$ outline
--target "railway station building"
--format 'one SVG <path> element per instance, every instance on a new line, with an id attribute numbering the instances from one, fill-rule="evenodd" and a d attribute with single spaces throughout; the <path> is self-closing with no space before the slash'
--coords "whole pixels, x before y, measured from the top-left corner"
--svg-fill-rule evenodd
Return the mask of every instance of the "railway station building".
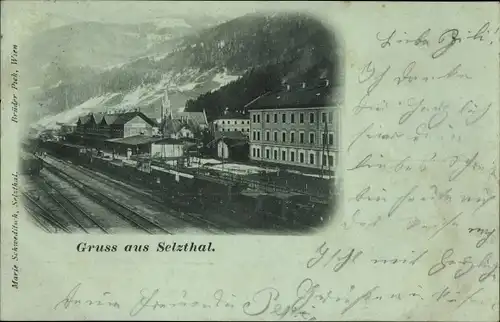
<path id="1" fill-rule="evenodd" d="M 156 122 L 145 115 L 141 112 L 135 111 L 118 114 L 105 114 L 99 113 L 95 114 L 91 113 L 81 117 L 77 121 L 75 133 L 96 136 L 106 138 L 124 138 L 139 135 L 143 135 L 152 136 L 153 127 L 157 126 Z"/>
<path id="2" fill-rule="evenodd" d="M 318 85 L 308 86 L 304 83 L 294 86 L 287 86 L 285 90 L 264 95 L 247 106 L 250 114 L 250 159 L 254 161 L 277 164 L 293 168 L 318 170 L 332 172 L 338 163 L 338 150 L 340 103 L 328 81 L 326 80 Z"/>

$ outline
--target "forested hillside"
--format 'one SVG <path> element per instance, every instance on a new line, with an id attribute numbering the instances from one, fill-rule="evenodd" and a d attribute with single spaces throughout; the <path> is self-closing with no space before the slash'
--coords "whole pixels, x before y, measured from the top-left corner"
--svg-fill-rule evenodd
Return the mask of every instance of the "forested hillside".
<path id="1" fill-rule="evenodd" d="M 248 16 L 236 21 L 232 21 L 212 30 L 209 34 L 214 38 L 224 37 L 225 41 L 220 44 L 216 44 L 216 48 L 205 46 L 203 50 L 191 53 L 193 60 L 198 60 L 209 67 L 214 64 L 226 62 L 227 69 L 234 73 L 245 71 L 241 78 L 223 87 L 217 91 L 206 93 L 193 100 L 189 100 L 186 105 L 188 111 L 197 111 L 206 110 L 209 118 L 214 118 L 221 114 L 226 108 L 231 111 L 242 110 L 244 105 L 266 92 L 281 89 L 284 82 L 295 84 L 301 82 L 316 83 L 321 79 L 328 79 L 333 84 L 340 83 L 341 71 L 338 64 L 340 50 L 331 33 L 318 22 L 306 16 L 294 15 L 284 15 L 271 17 Z M 236 23 L 247 28 L 236 28 Z M 205 59 L 212 56 L 217 58 L 213 60 Z M 217 51 L 221 46 L 223 51 Z M 234 30 L 231 34 L 228 30 Z"/>

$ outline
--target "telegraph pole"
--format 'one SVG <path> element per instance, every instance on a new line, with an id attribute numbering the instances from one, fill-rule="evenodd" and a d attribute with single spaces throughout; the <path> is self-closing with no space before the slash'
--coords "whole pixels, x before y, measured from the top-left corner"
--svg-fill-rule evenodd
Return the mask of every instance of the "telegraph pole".
<path id="1" fill-rule="evenodd" d="M 327 122 L 324 122 L 325 126 L 323 130 L 322 137 L 322 151 L 321 170 L 321 175 L 322 179 L 324 175 L 324 170 L 325 162 L 328 162 L 328 158 L 325 154 L 326 146 L 328 143 L 327 124 Z"/>
<path id="2" fill-rule="evenodd" d="M 328 153 L 330 152 L 329 147 L 329 140 L 328 125 L 328 118 L 325 123 L 325 136 L 327 140 L 326 150 L 328 167 L 328 175 L 330 180 L 331 178 L 331 164 L 329 158 L 330 154 Z"/>
<path id="3" fill-rule="evenodd" d="M 164 97 L 162 101 L 161 108 L 161 131 L 162 139 L 164 139 L 165 137 L 166 118 L 164 109 L 166 108 L 170 110 L 170 118 L 171 116 L 171 106 L 170 101 L 168 97 L 168 88 L 167 90 L 166 88 Z M 164 143 L 163 140 L 162 140 L 161 157 L 162 161 L 166 158 L 166 148 Z"/>

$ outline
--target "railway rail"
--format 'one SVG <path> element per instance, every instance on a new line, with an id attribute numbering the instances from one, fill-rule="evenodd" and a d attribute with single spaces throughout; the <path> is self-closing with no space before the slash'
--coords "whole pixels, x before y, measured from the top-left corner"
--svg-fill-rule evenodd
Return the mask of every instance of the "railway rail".
<path id="1" fill-rule="evenodd" d="M 57 187 L 44 178 L 40 176 L 39 180 L 42 184 L 39 185 L 39 187 L 52 197 L 52 198 L 64 211 L 73 221 L 80 229 L 87 233 L 89 233 L 88 229 L 96 227 L 104 233 L 109 234 L 108 230 L 101 224 L 91 215 L 81 207 L 77 203 L 61 192 L 61 188 Z"/>
<path id="2" fill-rule="evenodd" d="M 45 165 L 45 169 L 64 180 L 79 190 L 85 195 L 99 203 L 131 223 L 138 228 L 150 234 L 154 234 L 158 230 L 164 233 L 171 234 L 169 231 L 156 222 L 149 219 L 128 206 L 122 204 L 91 186 L 69 175 L 51 164 L 46 162 Z"/>
<path id="3" fill-rule="evenodd" d="M 137 194 L 147 199 L 148 202 L 152 201 L 156 204 L 165 209 L 172 210 L 167 204 L 173 203 L 175 207 L 179 201 L 166 199 L 160 193 L 153 190 L 145 190 L 132 183 L 127 183 L 111 178 L 104 174 L 81 165 L 77 165 L 61 159 L 50 156 L 46 163 L 52 164 L 53 168 L 57 164 L 56 168 L 69 169 L 80 173 L 92 180 L 104 184 L 113 189 L 117 189 L 128 194 L 132 191 Z M 197 216 L 188 212 L 183 212 L 181 216 L 170 212 L 169 215 L 183 221 L 185 221 L 211 233 L 218 232 L 223 232 L 229 234 L 234 234 L 233 232 L 229 232 L 217 224 L 209 220 Z M 303 230 L 309 230 L 315 227 L 294 221 L 292 226 L 296 228 L 289 227 L 291 223 L 285 222 L 278 220 L 272 224 L 275 228 L 279 228 L 283 232 L 293 233 L 297 227 Z M 242 229 L 247 228 L 238 224 L 233 227 L 228 227 L 234 229 Z M 267 213 L 266 216 L 275 217 L 275 214 Z M 208 226 L 213 229 L 207 229 Z"/>
<path id="4" fill-rule="evenodd" d="M 146 191 L 135 186 L 131 183 L 126 183 L 126 187 L 122 181 L 112 179 L 97 171 L 88 169 L 84 166 L 71 164 L 71 166 L 87 176 L 93 177 L 97 176 L 106 182 L 119 189 L 125 192 L 130 192 L 130 188 L 127 188 L 127 186 L 131 187 L 135 192 L 144 196 L 153 201 L 162 207 L 165 207 L 165 202 L 172 202 L 169 200 L 165 200 L 160 193 L 156 193 L 152 190 Z M 207 225 L 227 234 L 235 234 L 208 220 L 188 213 L 183 213 L 199 223 L 189 222 L 195 224 L 200 224 Z M 286 223 L 280 222 L 282 223 L 274 223 L 275 227 L 279 227 L 280 230 L 285 232 L 294 233 L 294 230 L 286 227 Z M 294 225 L 304 229 L 312 229 L 312 227 L 295 222 Z M 68 162 L 64 160 L 57 159 L 57 161 L 70 166 Z M 268 212 L 267 216 L 273 217 L 274 215 Z M 232 228 L 245 228 L 240 225 Z M 180 218 L 184 220 L 186 218 Z"/>
<path id="5" fill-rule="evenodd" d="M 111 179 L 97 172 L 93 171 L 81 166 L 70 165 L 70 164 L 63 160 L 58 159 L 54 162 L 58 162 L 77 171 L 89 177 L 95 181 L 97 176 L 100 181 L 113 188 L 115 188 L 126 193 L 130 193 L 130 188 L 125 187 L 122 182 Z M 221 231 L 227 234 L 232 234 L 219 225 L 206 219 L 199 217 L 187 212 L 182 212 L 187 218 L 170 213 L 169 215 L 181 220 L 186 221 L 213 234 L 214 231 Z M 148 198 L 148 201 L 152 201 L 161 207 L 165 209 L 165 201 L 161 198 L 159 193 L 154 193 L 153 191 L 147 192 L 130 184 L 126 184 L 134 189 L 134 192 L 139 194 L 143 197 Z"/>
<path id="6" fill-rule="evenodd" d="M 29 207 L 25 206 L 26 211 L 28 212 L 35 221 L 39 227 L 43 229 L 44 231 L 48 233 L 52 233 L 55 232 L 55 228 L 49 224 L 46 223 L 43 218 L 41 218 L 39 214 L 35 211 Z"/>
<path id="7" fill-rule="evenodd" d="M 235 184 L 243 184 L 254 187 L 264 192 L 272 192 L 295 193 L 307 196 L 311 201 L 319 203 L 327 204 L 331 198 L 335 197 L 333 193 L 327 194 L 322 194 L 309 192 L 307 189 L 299 189 L 266 182 L 259 181 L 254 179 L 249 179 L 237 174 L 223 171 L 211 171 L 207 168 L 180 168 L 172 165 L 162 164 L 161 167 L 175 171 L 181 171 L 203 179 L 209 181 L 228 185 Z"/>
<path id="8" fill-rule="evenodd" d="M 22 191 L 21 193 L 24 198 L 24 200 L 33 205 L 38 209 L 38 211 L 33 209 L 25 202 L 24 205 L 28 212 L 30 212 L 34 219 L 47 231 L 52 231 L 48 227 L 46 223 L 50 224 L 55 230 L 59 229 L 67 233 L 71 233 L 72 232 L 67 226 L 63 224 L 49 211 L 37 201 L 36 202 L 35 198 L 28 193 Z"/>

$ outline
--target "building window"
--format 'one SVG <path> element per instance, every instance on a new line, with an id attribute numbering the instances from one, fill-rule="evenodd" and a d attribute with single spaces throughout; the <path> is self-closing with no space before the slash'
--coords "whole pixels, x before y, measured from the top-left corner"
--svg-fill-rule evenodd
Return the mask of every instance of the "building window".
<path id="1" fill-rule="evenodd" d="M 266 158 L 269 159 L 270 157 L 270 150 L 268 149 L 266 149 Z"/>
<path id="2" fill-rule="evenodd" d="M 295 152 L 291 151 L 290 154 L 290 161 L 293 162 L 295 161 Z"/>
<path id="3" fill-rule="evenodd" d="M 331 132 L 329 135 L 329 145 L 333 145 L 334 137 L 334 136 Z"/>
<path id="4" fill-rule="evenodd" d="M 292 111 L 291 117 L 290 115 L 290 119 L 291 123 L 295 123 L 295 115 Z"/>
<path id="5" fill-rule="evenodd" d="M 322 157 L 322 163 L 323 165 L 327 165 L 327 156 L 323 154 Z"/>
<path id="6" fill-rule="evenodd" d="M 286 142 L 286 132 L 283 132 L 282 135 L 282 142 Z"/>
<path id="7" fill-rule="evenodd" d="M 326 123 L 327 121 L 327 115 L 324 111 L 322 114 L 322 123 Z"/>
<path id="8" fill-rule="evenodd" d="M 252 133 L 253 140 L 256 140 L 256 133 L 254 130 Z"/>
<path id="9" fill-rule="evenodd" d="M 270 121 L 270 116 L 267 112 L 266 117 L 266 123 L 269 123 Z"/>
<path id="10" fill-rule="evenodd" d="M 256 116 L 254 113 L 252 117 L 253 123 L 256 123 Z"/>
<path id="11" fill-rule="evenodd" d="M 328 163 L 331 167 L 332 166 L 334 165 L 334 161 L 332 160 L 334 160 L 332 155 L 329 155 L 328 158 Z"/>
<path id="12" fill-rule="evenodd" d="M 314 113 L 311 112 L 309 115 L 309 121 L 311 124 L 314 123 L 315 119 L 314 121 Z"/>
<path id="13" fill-rule="evenodd" d="M 322 144 L 326 144 L 327 140 L 326 142 L 327 136 L 327 134 L 326 133 L 322 133 Z"/>
<path id="14" fill-rule="evenodd" d="M 333 122 L 333 112 L 329 112 L 328 115 L 328 122 L 331 123 Z"/>
<path id="15" fill-rule="evenodd" d="M 310 154 L 309 164 L 310 162 L 310 164 L 314 164 L 314 154 Z"/>
<path id="16" fill-rule="evenodd" d="M 278 117 L 277 113 L 274 113 L 273 120 L 274 118 L 274 123 L 277 123 L 278 121 Z"/>
<path id="17" fill-rule="evenodd" d="M 266 131 L 266 141 L 270 141 L 270 131 Z"/>
<path id="18" fill-rule="evenodd" d="M 299 142 L 302 144 L 304 143 L 304 133 L 302 132 L 301 131 L 300 136 Z"/>
<path id="19" fill-rule="evenodd" d="M 285 161 L 286 161 L 286 151 L 282 151 L 282 160 Z"/>
<path id="20" fill-rule="evenodd" d="M 278 151 L 276 150 L 272 151 L 274 152 L 274 159 L 277 160 L 278 158 Z"/>
<path id="21" fill-rule="evenodd" d="M 309 135 L 309 142 L 310 144 L 314 144 L 315 143 L 315 139 L 314 134 L 312 131 Z"/>
<path id="22" fill-rule="evenodd" d="M 244 124 L 244 121 L 241 121 L 241 124 Z"/>
<path id="23" fill-rule="evenodd" d="M 274 134 L 274 142 L 277 142 L 278 140 L 278 134 L 276 131 L 272 134 Z"/>
<path id="24" fill-rule="evenodd" d="M 248 129 L 247 127 L 246 132 L 249 132 L 249 128 Z"/>
<path id="25" fill-rule="evenodd" d="M 260 131 L 257 131 L 257 141 L 260 141 Z"/>
<path id="26" fill-rule="evenodd" d="M 257 149 L 257 157 L 260 158 L 260 150 L 262 149 L 258 148 Z"/>
<path id="27" fill-rule="evenodd" d="M 258 114 L 257 117 L 257 123 L 260 123 L 260 114 Z"/>
<path id="28" fill-rule="evenodd" d="M 299 118 L 299 123 L 302 124 L 304 123 L 304 113 L 300 113 Z"/>
<path id="29" fill-rule="evenodd" d="M 304 163 L 304 154 L 302 151 L 299 155 L 300 163 Z"/>
<path id="30" fill-rule="evenodd" d="M 249 124 L 249 121 L 246 121 L 246 124 Z"/>
<path id="31" fill-rule="evenodd" d="M 293 132 L 291 132 L 290 135 L 290 143 L 294 143 L 295 139 L 294 141 L 294 137 L 295 133 Z"/>
<path id="32" fill-rule="evenodd" d="M 252 156 L 255 157 L 256 156 L 256 152 L 254 151 L 257 149 L 253 148 L 252 151 Z"/>
<path id="33" fill-rule="evenodd" d="M 284 112 L 282 115 L 282 123 L 286 123 L 286 115 Z"/>

